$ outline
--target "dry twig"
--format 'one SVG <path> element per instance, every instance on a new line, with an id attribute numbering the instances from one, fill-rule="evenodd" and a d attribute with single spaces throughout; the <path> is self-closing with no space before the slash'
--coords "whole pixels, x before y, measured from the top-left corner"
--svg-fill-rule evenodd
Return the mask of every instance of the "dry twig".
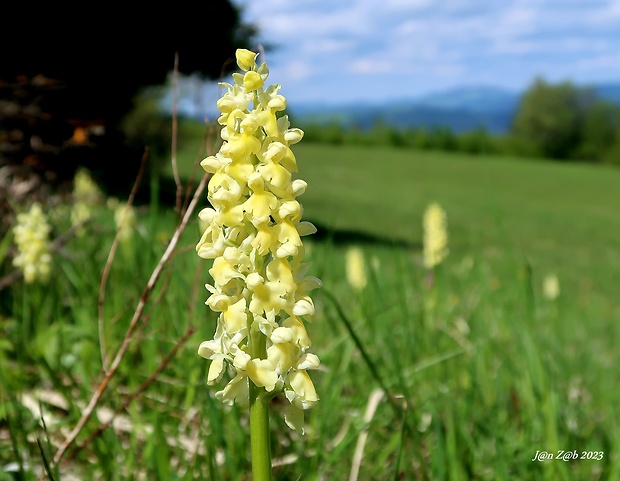
<path id="1" fill-rule="evenodd" d="M 349 481 L 357 481 L 360 467 L 362 462 L 365 445 L 368 435 L 368 431 L 370 423 L 378 406 L 385 394 L 383 390 L 379 389 L 375 389 L 371 394 L 369 398 L 364 416 L 365 427 L 360 433 L 357 441 L 352 463 L 351 470 L 349 477 Z"/>
<path id="2" fill-rule="evenodd" d="M 205 174 L 197 188 L 189 205 L 166 250 L 151 275 L 137 305 L 136 309 L 121 345 L 115 356 L 113 361 L 103 379 L 95 390 L 79 421 L 67 437 L 56 453 L 53 460 L 57 464 L 74 441 L 92 414 L 99 400 L 105 391 L 112 377 L 118 368 L 133 338 L 134 333 L 152 291 L 163 269 L 175 248 L 190 218 L 207 183 L 209 176 Z"/>
<path id="3" fill-rule="evenodd" d="M 165 369 L 180 348 L 186 343 L 189 338 L 197 329 L 193 326 L 189 326 L 183 335 L 175 345 L 164 358 L 153 373 L 132 393 L 128 396 L 125 399 L 109 420 L 101 424 L 89 437 L 79 444 L 71 452 L 69 456 L 65 458 L 65 462 L 69 462 L 83 449 L 113 424 L 115 417 L 127 408 L 131 402 L 150 386 L 157 378 L 161 372 Z"/>
<path id="4" fill-rule="evenodd" d="M 149 151 L 148 147 L 146 147 L 141 160 L 141 164 L 129 196 L 127 200 L 127 208 L 124 209 L 122 217 L 116 231 L 101 278 L 98 301 L 98 331 L 102 365 L 103 370 L 107 375 L 107 366 L 105 340 L 105 336 L 104 315 L 103 311 L 105 296 L 105 291 L 110 271 L 120 239 L 120 235 L 121 229 L 124 224 L 129 208 L 133 203 L 137 191 L 142 179 Z"/>
<path id="5" fill-rule="evenodd" d="M 177 155 L 177 134 L 178 122 L 177 118 L 178 98 L 178 74 L 179 56 L 177 51 L 175 55 L 173 74 L 173 96 L 172 129 L 171 152 L 171 160 L 174 180 L 176 187 L 176 209 L 181 217 L 181 200 L 182 186 L 178 170 Z"/>

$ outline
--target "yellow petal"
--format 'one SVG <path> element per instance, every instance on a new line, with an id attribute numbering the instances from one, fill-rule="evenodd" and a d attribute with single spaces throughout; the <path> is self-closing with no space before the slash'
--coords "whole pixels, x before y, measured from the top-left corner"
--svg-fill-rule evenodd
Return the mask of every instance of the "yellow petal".
<path id="1" fill-rule="evenodd" d="M 250 70 L 256 66 L 256 58 L 259 54 L 246 49 L 237 49 L 235 54 L 237 63 L 240 69 L 246 71 Z"/>
<path id="2" fill-rule="evenodd" d="M 317 369 L 320 364 L 319 358 L 315 355 L 310 353 L 306 353 L 299 358 L 297 366 L 297 369 L 301 370 L 312 369 Z"/>
<path id="3" fill-rule="evenodd" d="M 222 391 L 216 392 L 215 398 L 229 405 L 234 404 L 237 399 L 248 401 L 248 379 L 246 375 L 239 372 L 226 386 Z"/>
<path id="4" fill-rule="evenodd" d="M 225 364 L 224 359 L 225 359 L 223 355 L 216 355 L 213 359 L 209 368 L 208 374 L 207 383 L 211 385 L 220 380 L 224 372 Z"/>
<path id="5" fill-rule="evenodd" d="M 248 91 L 252 91 L 260 89 L 264 86 L 264 82 L 261 76 L 257 72 L 253 71 L 248 71 L 244 76 L 244 81 L 243 79 L 244 86 Z"/>
<path id="6" fill-rule="evenodd" d="M 246 327 L 247 318 L 246 305 L 246 300 L 243 298 L 237 302 L 228 306 L 226 310 L 223 313 L 223 319 L 224 319 L 227 332 L 231 334 L 239 331 Z"/>
<path id="7" fill-rule="evenodd" d="M 315 390 L 313 383 L 309 375 L 304 371 L 294 371 L 289 374 L 289 382 L 297 397 L 296 403 L 305 410 L 309 408 L 319 400 Z"/>
<path id="8" fill-rule="evenodd" d="M 302 321 L 298 318 L 294 316 L 291 316 L 282 323 L 284 327 L 290 328 L 294 336 L 295 342 L 299 347 L 304 349 L 310 347 L 311 343 L 310 339 L 308 335 L 305 327 Z"/>
<path id="9" fill-rule="evenodd" d="M 304 411 L 298 407 L 292 404 L 291 404 L 284 409 L 284 420 L 288 427 L 296 431 L 303 436 L 305 434 L 304 425 Z"/>
<path id="10" fill-rule="evenodd" d="M 225 285 L 234 278 L 243 278 L 243 275 L 234 269 L 234 267 L 226 259 L 222 257 L 217 257 L 214 261 L 213 265 L 209 272 L 216 283 L 221 286 Z"/>
<path id="11" fill-rule="evenodd" d="M 269 360 L 253 359 L 247 363 L 246 370 L 249 377 L 257 387 L 265 387 L 266 391 L 270 392 L 274 389 L 278 379 L 277 375 L 273 368 L 272 364 Z"/>
<path id="12" fill-rule="evenodd" d="M 286 373 L 296 364 L 301 350 L 290 342 L 284 342 L 282 343 L 274 344 L 268 348 L 267 353 L 268 358 L 275 370 L 280 373 Z"/>

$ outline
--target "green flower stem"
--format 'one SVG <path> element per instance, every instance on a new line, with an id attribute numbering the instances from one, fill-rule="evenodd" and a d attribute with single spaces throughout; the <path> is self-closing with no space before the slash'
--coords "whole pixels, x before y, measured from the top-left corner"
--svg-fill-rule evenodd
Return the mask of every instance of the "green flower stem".
<path id="1" fill-rule="evenodd" d="M 249 379 L 250 417 L 250 434 L 253 481 L 272 481 L 272 475 L 269 420 L 269 405 L 270 397 L 266 395 L 265 389 L 261 387 L 257 387 L 251 379 Z M 250 348 L 252 358 L 258 358 L 262 359 L 266 358 L 266 337 L 257 330 L 251 334 L 249 349 Z"/>

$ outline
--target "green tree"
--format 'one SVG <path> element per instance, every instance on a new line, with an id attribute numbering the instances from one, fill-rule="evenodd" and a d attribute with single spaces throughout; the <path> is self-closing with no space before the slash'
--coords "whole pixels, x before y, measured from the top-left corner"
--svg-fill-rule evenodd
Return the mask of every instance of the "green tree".
<path id="1" fill-rule="evenodd" d="M 586 111 L 581 136 L 581 143 L 577 154 L 580 159 L 595 161 L 600 161 L 614 144 L 616 140 L 617 133 L 620 128 L 620 107 L 611 103 L 603 101 L 597 101 Z"/>
<path id="2" fill-rule="evenodd" d="M 569 82 L 563 82 L 555 85 L 547 83 L 544 79 L 538 77 L 523 95 L 512 125 L 512 134 L 520 141 L 526 142 L 531 144 L 535 153 L 547 157 L 561 159 L 567 159 L 571 157 L 580 143 L 585 113 L 594 100 L 594 94 L 589 89 L 579 89 Z"/>
<path id="3" fill-rule="evenodd" d="M 494 139 L 489 134 L 483 126 L 472 131 L 462 133 L 458 137 L 458 150 L 464 152 L 474 154 L 482 154 L 495 153 L 497 150 Z"/>

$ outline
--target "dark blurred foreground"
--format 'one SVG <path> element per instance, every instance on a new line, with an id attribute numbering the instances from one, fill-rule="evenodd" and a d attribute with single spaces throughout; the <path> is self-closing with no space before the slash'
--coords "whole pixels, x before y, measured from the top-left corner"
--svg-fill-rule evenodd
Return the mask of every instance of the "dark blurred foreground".
<path id="1" fill-rule="evenodd" d="M 174 67 L 177 53 L 179 72 L 185 74 L 197 73 L 206 78 L 215 79 L 235 69 L 234 53 L 237 48 L 251 48 L 256 28 L 241 23 L 239 10 L 227 0 L 211 0 L 207 3 L 183 1 L 161 7 L 137 8 L 121 8 L 107 4 L 93 4 L 68 7 L 49 2 L 34 5 L 28 2 L 5 3 L 0 9 L 0 41 L 3 49 L 0 72 L 0 214 L 9 210 L 8 200 L 14 203 L 39 200 L 69 185 L 79 165 L 87 167 L 109 193 L 120 195 L 127 194 L 137 174 L 146 145 L 127 138 L 122 131 L 121 123 L 131 109 L 136 96 L 145 86 L 162 85 Z"/>

